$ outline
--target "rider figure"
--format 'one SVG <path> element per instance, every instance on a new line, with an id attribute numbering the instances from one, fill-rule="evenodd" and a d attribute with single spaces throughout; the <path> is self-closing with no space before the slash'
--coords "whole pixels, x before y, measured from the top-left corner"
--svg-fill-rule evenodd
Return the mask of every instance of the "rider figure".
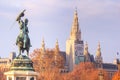
<path id="1" fill-rule="evenodd" d="M 20 25 L 20 34 L 18 36 L 16 44 L 17 44 L 18 41 L 20 41 L 20 39 L 23 40 L 23 48 L 26 48 L 26 43 L 28 38 L 28 46 L 30 47 L 31 46 L 29 36 L 28 35 L 29 31 L 27 26 L 28 22 L 28 19 L 25 19 L 23 23 L 23 20 L 19 19 L 18 22 Z"/>

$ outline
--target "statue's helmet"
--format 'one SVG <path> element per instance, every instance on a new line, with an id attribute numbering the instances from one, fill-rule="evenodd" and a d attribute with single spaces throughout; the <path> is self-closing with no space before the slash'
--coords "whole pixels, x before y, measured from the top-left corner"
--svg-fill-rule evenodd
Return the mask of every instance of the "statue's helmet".
<path id="1" fill-rule="evenodd" d="M 28 19 L 26 17 L 25 22 L 26 26 L 28 23 Z"/>

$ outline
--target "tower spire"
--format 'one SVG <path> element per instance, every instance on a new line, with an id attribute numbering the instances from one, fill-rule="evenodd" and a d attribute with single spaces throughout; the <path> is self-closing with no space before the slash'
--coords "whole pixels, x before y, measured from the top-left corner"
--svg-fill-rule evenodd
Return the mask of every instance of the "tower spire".
<path id="1" fill-rule="evenodd" d="M 81 32 L 79 26 L 78 16 L 77 9 L 75 9 L 74 14 L 72 26 L 69 38 L 66 42 L 66 63 L 68 66 L 68 70 L 71 71 L 72 71 L 76 64 L 79 64 L 80 62 L 84 62 L 84 58 L 85 60 L 84 55 L 84 43 L 81 39 Z"/>
<path id="2" fill-rule="evenodd" d="M 75 9 L 73 21 L 72 28 L 71 32 L 70 39 L 77 40 L 81 40 L 81 31 L 79 29 L 79 25 L 78 18 L 77 9 Z"/>

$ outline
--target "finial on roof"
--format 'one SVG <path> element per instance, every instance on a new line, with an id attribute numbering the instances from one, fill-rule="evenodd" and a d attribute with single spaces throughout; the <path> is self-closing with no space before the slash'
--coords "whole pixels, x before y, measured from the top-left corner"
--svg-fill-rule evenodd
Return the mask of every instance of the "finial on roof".
<path id="1" fill-rule="evenodd" d="M 58 45 L 58 39 L 56 39 L 56 45 Z"/>
<path id="2" fill-rule="evenodd" d="M 75 7 L 75 15 L 77 15 L 77 7 Z"/>
<path id="3" fill-rule="evenodd" d="M 42 40 L 42 47 L 41 47 L 44 52 L 45 50 L 45 46 L 44 37 Z"/>
<path id="4" fill-rule="evenodd" d="M 98 43 L 98 49 L 100 49 L 100 40 Z"/>
<path id="5" fill-rule="evenodd" d="M 58 38 L 57 40 L 56 38 L 56 48 L 59 48 Z"/>
<path id="6" fill-rule="evenodd" d="M 42 44 L 44 44 L 44 36 L 42 39 Z"/>
<path id="7" fill-rule="evenodd" d="M 58 39 L 56 39 L 55 51 L 55 54 L 58 54 L 59 52 L 59 48 Z"/>
<path id="8" fill-rule="evenodd" d="M 98 42 L 98 46 L 96 54 L 96 56 L 101 56 L 101 51 L 100 42 Z"/>
<path id="9" fill-rule="evenodd" d="M 88 46 L 87 40 L 86 42 L 86 46 Z"/>

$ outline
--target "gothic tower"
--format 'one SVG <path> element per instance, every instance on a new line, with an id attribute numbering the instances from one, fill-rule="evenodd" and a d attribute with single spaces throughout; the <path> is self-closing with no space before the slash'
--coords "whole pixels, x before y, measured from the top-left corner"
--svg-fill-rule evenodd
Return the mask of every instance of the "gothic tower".
<path id="1" fill-rule="evenodd" d="M 66 44 L 66 63 L 68 66 L 69 71 L 72 71 L 76 63 L 77 64 L 81 62 L 84 61 L 84 57 L 83 53 L 84 45 L 83 41 L 81 39 L 81 32 L 79 26 L 78 17 L 77 10 L 75 10 L 74 15 L 72 27 L 69 39 L 67 39 Z"/>

